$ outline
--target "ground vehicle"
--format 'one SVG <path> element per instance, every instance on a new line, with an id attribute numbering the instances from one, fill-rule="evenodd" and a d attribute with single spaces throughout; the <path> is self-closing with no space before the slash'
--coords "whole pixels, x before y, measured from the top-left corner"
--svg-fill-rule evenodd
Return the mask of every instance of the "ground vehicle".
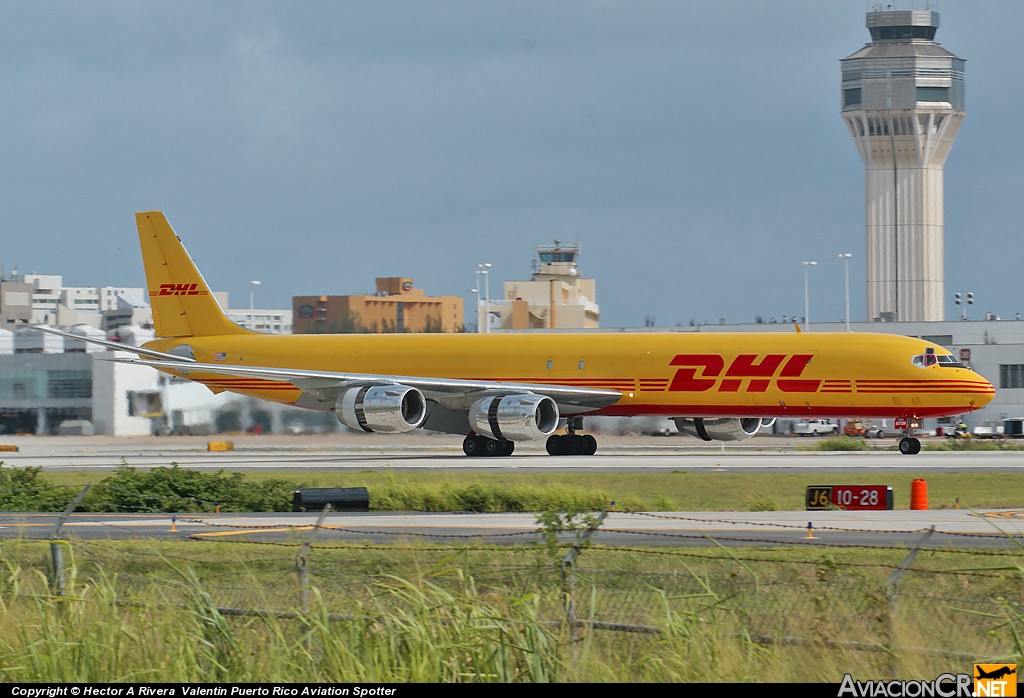
<path id="1" fill-rule="evenodd" d="M 827 419 L 810 419 L 808 420 L 800 420 L 793 424 L 792 429 L 792 433 L 800 435 L 824 435 L 837 434 L 839 430 L 839 425 Z"/>
<path id="2" fill-rule="evenodd" d="M 851 436 L 859 436 L 867 438 L 882 438 L 884 435 L 884 430 L 868 421 L 856 420 L 850 420 L 845 423 L 843 430 L 844 435 Z"/>

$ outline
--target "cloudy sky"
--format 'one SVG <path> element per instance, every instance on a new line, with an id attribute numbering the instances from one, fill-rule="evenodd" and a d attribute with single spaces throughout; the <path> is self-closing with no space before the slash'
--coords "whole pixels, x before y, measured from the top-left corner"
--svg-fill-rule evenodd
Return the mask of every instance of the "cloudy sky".
<path id="1" fill-rule="evenodd" d="M 803 260 L 819 261 L 810 276 L 812 321 L 839 321 L 843 314 L 843 267 L 836 253 L 851 251 L 851 317 L 864 320 L 863 167 L 839 114 L 839 61 L 867 43 L 866 0 L 365 0 L 285 1 L 13 0 L 0 4 L 0 169 L 0 264 L 7 270 L 63 275 L 66 284 L 144 286 L 134 212 L 163 209 L 213 288 L 230 292 L 233 307 L 248 306 L 248 280 L 258 278 L 257 307 L 290 307 L 292 295 L 372 291 L 375 276 L 411 276 L 427 293 L 462 295 L 470 324 L 476 263 L 492 262 L 491 296 L 500 297 L 502 281 L 528 279 L 536 246 L 558 239 L 582 244 L 582 275 L 595 278 L 604 327 L 750 321 L 803 313 Z M 958 317 L 951 293 L 972 290 L 978 299 L 971 314 L 1023 312 L 1024 104 L 1020 51 L 1024 6 L 1019 0 L 942 0 L 938 42 L 967 61 L 967 115 L 946 167 L 946 317 Z"/>

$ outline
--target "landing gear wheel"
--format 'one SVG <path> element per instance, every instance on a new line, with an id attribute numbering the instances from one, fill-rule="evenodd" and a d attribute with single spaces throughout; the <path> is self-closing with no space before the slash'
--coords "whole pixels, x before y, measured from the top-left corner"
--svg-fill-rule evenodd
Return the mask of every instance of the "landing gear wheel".
<path id="1" fill-rule="evenodd" d="M 557 456 L 564 455 L 593 455 L 597 449 L 597 439 L 591 435 L 567 434 L 569 435 L 553 435 L 548 438 L 546 444 L 546 449 L 549 455 Z"/>
<path id="2" fill-rule="evenodd" d="M 912 437 L 903 437 L 899 443 L 899 450 L 902 455 L 913 455 L 919 453 L 921 449 L 921 443 L 919 439 Z"/>
<path id="3" fill-rule="evenodd" d="M 553 456 L 562 455 L 565 453 L 564 442 L 565 437 L 558 435 L 551 435 L 546 442 L 546 450 L 548 454 Z"/>
<path id="4" fill-rule="evenodd" d="M 470 435 L 465 438 L 463 444 L 464 453 L 468 456 L 475 457 L 508 456 L 513 453 L 515 445 L 513 441 L 507 440 L 497 440 L 479 435 Z"/>
<path id="5" fill-rule="evenodd" d="M 464 453 L 468 456 L 475 457 L 486 455 L 483 451 L 483 444 L 480 437 L 472 435 L 465 437 L 463 444 Z"/>
<path id="6" fill-rule="evenodd" d="M 573 435 L 567 437 L 567 447 L 566 451 L 568 455 L 583 455 L 583 445 L 580 436 Z"/>

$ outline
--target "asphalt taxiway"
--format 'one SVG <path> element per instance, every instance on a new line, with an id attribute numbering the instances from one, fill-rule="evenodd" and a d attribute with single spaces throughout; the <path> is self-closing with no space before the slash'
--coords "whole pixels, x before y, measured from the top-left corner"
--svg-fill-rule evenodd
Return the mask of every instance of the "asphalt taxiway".
<path id="1" fill-rule="evenodd" d="M 683 436 L 599 435 L 599 450 L 595 456 L 547 456 L 542 443 L 518 444 L 512 457 L 467 457 L 461 451 L 461 438 L 447 435 L 425 433 L 390 435 L 344 433 L 314 436 L 243 435 L 207 437 L 42 437 L 26 436 L 0 437 L 0 446 L 7 445 L 18 450 L 0 453 L 0 462 L 13 467 L 41 467 L 45 470 L 108 471 L 122 464 L 140 468 L 172 465 L 201 470 L 257 471 L 295 469 L 308 470 L 427 469 L 491 471 L 604 472 L 619 471 L 728 470 L 734 472 L 796 472 L 833 468 L 846 472 L 933 472 L 982 469 L 1005 471 L 1024 470 L 1024 451 L 927 451 L 908 456 L 895 451 L 896 439 L 870 440 L 871 451 L 828 452 L 809 450 L 818 438 L 759 436 L 741 443 L 709 445 Z M 211 443 L 229 443 L 228 451 L 209 450 Z"/>
<path id="2" fill-rule="evenodd" d="M 909 457 L 883 447 L 895 445 L 895 440 L 872 441 L 872 451 L 830 452 L 807 450 L 814 438 L 758 437 L 739 444 L 708 446 L 685 437 L 601 436 L 598 455 L 550 457 L 540 444 L 528 444 L 505 458 L 469 458 L 461 453 L 460 439 L 442 435 L 424 434 L 395 436 L 342 434 L 318 436 L 243 435 L 211 437 L 0 437 L 12 450 L 0 453 L 2 467 L 41 467 L 46 471 L 68 470 L 106 472 L 124 464 L 139 468 L 175 465 L 195 469 L 237 471 L 278 470 L 351 471 L 373 469 L 456 469 L 502 471 L 591 471 L 620 472 L 702 470 L 737 472 L 934 472 L 968 470 L 1014 471 L 1024 469 L 1024 452 L 1003 451 L 923 452 Z M 610 513 L 593 542 L 621 545 L 780 545 L 909 545 L 929 535 L 929 546 L 1016 547 L 1024 540 L 1024 510 L 935 510 Z M 65 534 L 86 538 L 227 538 L 271 541 L 294 537 L 316 524 L 317 512 L 267 514 L 73 514 L 65 526 Z M 332 512 L 317 535 L 319 540 L 384 542 L 410 538 L 449 542 L 471 539 L 517 543 L 539 540 L 538 525 L 534 514 L 458 514 L 371 512 Z M 57 517 L 53 513 L 0 513 L 0 538 L 48 538 Z M 227 450 L 210 450 L 213 442 L 226 445 Z"/>

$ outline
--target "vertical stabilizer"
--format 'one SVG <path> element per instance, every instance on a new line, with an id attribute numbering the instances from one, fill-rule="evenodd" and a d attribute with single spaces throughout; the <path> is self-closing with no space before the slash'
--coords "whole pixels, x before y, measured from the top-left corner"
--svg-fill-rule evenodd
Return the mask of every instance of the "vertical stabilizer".
<path id="1" fill-rule="evenodd" d="M 157 337 L 186 337 L 237 334 L 249 334 L 250 332 L 234 323 L 225 315 L 202 276 L 161 211 L 136 212 L 136 218 L 150 301 Z"/>

